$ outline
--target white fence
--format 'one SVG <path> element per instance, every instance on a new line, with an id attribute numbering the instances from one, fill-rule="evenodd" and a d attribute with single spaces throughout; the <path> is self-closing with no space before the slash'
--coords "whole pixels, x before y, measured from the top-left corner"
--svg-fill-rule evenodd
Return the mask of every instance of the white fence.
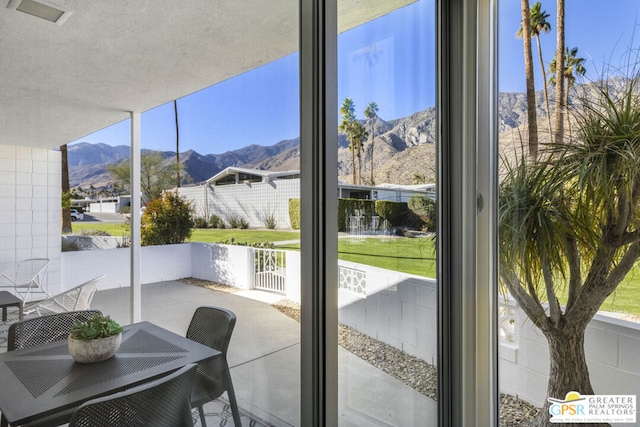
<path id="1" fill-rule="evenodd" d="M 286 252 L 281 250 L 267 249 L 261 249 L 256 248 L 252 249 L 254 260 L 254 275 L 253 288 L 263 290 L 286 294 L 287 284 L 286 259 Z"/>
<path id="2" fill-rule="evenodd" d="M 377 339 L 431 363 L 436 364 L 437 346 L 437 293 L 435 280 L 349 262 L 340 261 L 339 321 Z M 252 287 L 255 261 L 251 247 L 197 243 L 142 248 L 141 265 L 141 282 L 148 283 L 194 277 L 247 289 Z M 548 349 L 544 336 L 513 303 L 507 301 L 500 304 L 499 323 L 500 328 L 499 375 L 501 392 L 517 395 L 527 401 L 539 406 L 543 404 L 549 372 Z M 595 392 L 599 394 L 640 394 L 640 325 L 598 313 L 587 329 L 586 351 L 590 374 Z M 129 286 L 129 248 L 98 251 L 67 252 L 62 254 L 61 263 L 63 290 L 101 274 L 108 274 L 99 284 L 99 289 Z M 298 252 L 284 251 L 286 270 L 286 298 L 300 302 L 300 258 Z"/>

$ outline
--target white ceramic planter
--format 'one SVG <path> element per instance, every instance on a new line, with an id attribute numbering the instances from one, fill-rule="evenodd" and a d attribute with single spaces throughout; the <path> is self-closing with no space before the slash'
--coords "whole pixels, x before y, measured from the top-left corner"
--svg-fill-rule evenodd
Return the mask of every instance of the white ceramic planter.
<path id="1" fill-rule="evenodd" d="M 75 361 L 82 363 L 90 363 L 99 362 L 108 359 L 113 356 L 118 349 L 121 343 L 122 333 L 106 338 L 101 338 L 90 340 L 81 340 L 75 339 L 70 336 L 68 338 L 68 344 L 69 352 Z"/>

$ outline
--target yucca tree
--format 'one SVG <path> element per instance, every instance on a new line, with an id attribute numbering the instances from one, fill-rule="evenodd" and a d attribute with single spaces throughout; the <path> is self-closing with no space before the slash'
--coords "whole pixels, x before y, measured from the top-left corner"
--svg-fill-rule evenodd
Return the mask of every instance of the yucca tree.
<path id="1" fill-rule="evenodd" d="M 631 79 L 620 95 L 612 95 L 605 83 L 596 89 L 597 94 L 590 100 L 581 100 L 581 107 L 577 116 L 577 138 L 573 144 L 554 144 L 541 151 L 538 161 L 527 160 L 523 154 L 515 163 L 504 162 L 504 177 L 500 186 L 500 280 L 503 287 L 516 301 L 527 316 L 543 333 L 549 344 L 550 368 L 547 397 L 562 398 L 570 391 L 594 395 L 584 350 L 585 329 L 602 304 L 616 289 L 640 257 L 640 99 L 636 93 L 638 79 Z M 548 402 L 536 421 L 536 425 L 549 425 Z"/>
<path id="2" fill-rule="evenodd" d="M 548 32 L 551 30 L 551 26 L 547 19 L 550 15 L 545 11 L 541 10 L 541 2 L 536 2 L 530 9 L 530 37 L 535 37 L 536 39 L 540 65 L 543 78 L 543 90 L 547 115 L 549 129 L 550 135 L 552 131 L 551 115 L 549 107 L 549 103 L 547 87 L 546 73 L 543 58 L 540 39 L 540 34 L 543 32 Z M 522 25 L 517 33 L 517 37 L 522 38 L 523 34 Z"/>
<path id="3" fill-rule="evenodd" d="M 586 73 L 586 69 L 584 66 L 585 59 L 577 57 L 578 49 L 579 48 L 575 47 L 570 50 L 566 47 L 564 58 L 565 56 L 564 80 L 565 84 L 564 95 L 564 105 L 566 109 L 569 141 L 571 141 L 572 137 L 571 130 L 570 116 L 568 112 L 569 104 L 569 90 L 574 86 L 577 75 L 584 76 Z M 552 73 L 549 79 L 549 85 L 555 86 L 556 82 L 556 78 L 555 74 L 557 70 L 556 62 L 555 59 L 550 62 L 550 73 Z"/>
<path id="4" fill-rule="evenodd" d="M 343 132 L 346 136 L 346 138 L 349 143 L 349 149 L 351 152 L 352 158 L 353 184 L 356 184 L 356 150 L 355 133 L 357 120 L 355 114 L 355 104 L 351 98 L 345 98 L 340 109 L 340 113 L 342 117 L 339 127 L 339 131 Z"/>
<path id="5" fill-rule="evenodd" d="M 368 105 L 364 112 L 365 116 L 370 122 L 370 131 L 369 135 L 371 136 L 371 147 L 370 166 L 371 164 L 370 173 L 370 184 L 373 185 L 375 184 L 374 179 L 374 150 L 375 128 L 375 122 L 377 118 L 378 107 L 376 103 L 372 101 Z"/>
<path id="6" fill-rule="evenodd" d="M 523 37 L 525 69 L 527 108 L 528 138 L 529 152 L 529 156 L 533 158 L 537 157 L 538 145 L 537 118 L 535 95 L 535 88 L 531 46 L 531 36 Z M 531 34 L 531 20 L 529 4 L 529 0 L 521 0 L 522 18 L 521 23 L 521 27 L 517 34 L 520 38 L 524 34 Z"/>

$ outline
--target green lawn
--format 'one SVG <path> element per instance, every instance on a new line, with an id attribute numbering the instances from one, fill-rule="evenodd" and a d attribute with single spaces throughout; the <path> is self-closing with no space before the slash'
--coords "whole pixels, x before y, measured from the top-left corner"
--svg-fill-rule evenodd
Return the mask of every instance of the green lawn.
<path id="1" fill-rule="evenodd" d="M 293 240 L 299 239 L 299 232 L 272 230 L 233 229 L 194 229 L 191 237 L 188 241 L 199 242 L 207 242 L 211 243 L 229 241 L 232 237 L 235 242 L 257 243 L 264 242 L 273 242 Z"/>
<path id="2" fill-rule="evenodd" d="M 426 238 L 388 238 L 342 238 L 338 240 L 339 259 L 355 262 L 391 270 L 433 278 L 437 277 L 434 246 L 434 240 Z M 236 242 L 256 243 L 263 242 L 274 242 L 299 239 L 299 232 L 273 230 L 205 229 L 194 229 L 190 241 L 209 242 L 220 242 L 229 240 L 233 237 Z M 605 311 L 618 312 L 640 315 L 640 266 L 638 272 L 627 277 L 619 286 L 616 292 L 606 300 L 600 309 Z M 83 229 L 96 229 L 105 231 L 114 236 L 120 236 L 127 233 L 126 227 L 122 224 L 100 223 L 81 223 L 73 222 L 73 229 L 76 234 Z M 278 248 L 299 250 L 299 244 L 282 245 Z"/>
<path id="3" fill-rule="evenodd" d="M 84 230 L 97 230 L 106 232 L 113 236 L 121 237 L 124 234 L 129 234 L 129 229 L 124 224 L 120 223 L 85 223 L 77 221 L 72 223 L 72 229 L 74 234 L 78 234 Z"/>
<path id="4" fill-rule="evenodd" d="M 434 246 L 434 240 L 427 238 L 349 238 L 339 238 L 338 243 L 338 252 L 339 259 L 373 266 L 381 268 L 434 278 L 436 277 L 436 266 Z M 299 244 L 278 247 L 284 249 L 299 249 Z"/>
<path id="5" fill-rule="evenodd" d="M 273 242 L 299 239 L 299 232 L 274 230 L 231 229 L 194 229 L 191 237 L 188 241 L 213 243 L 227 241 L 234 237 L 235 242 L 257 243 L 264 242 Z M 74 222 L 72 225 L 74 233 L 79 233 L 83 230 L 92 229 L 104 231 L 113 236 L 121 236 L 128 233 L 128 229 L 124 224 L 106 223 L 80 223 Z"/>

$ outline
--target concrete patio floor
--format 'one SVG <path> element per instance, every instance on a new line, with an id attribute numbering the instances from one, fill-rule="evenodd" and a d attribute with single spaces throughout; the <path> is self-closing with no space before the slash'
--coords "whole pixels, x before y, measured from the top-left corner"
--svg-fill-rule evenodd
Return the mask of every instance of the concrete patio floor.
<path id="1" fill-rule="evenodd" d="M 271 302 L 279 297 L 257 291 L 243 291 L 242 295 L 219 292 L 177 281 L 167 281 L 142 286 L 142 318 L 181 335 L 185 334 L 194 309 L 202 305 L 215 305 L 227 308 L 236 313 L 237 321 L 228 352 L 228 358 L 239 407 L 266 425 L 281 426 L 300 426 L 299 406 L 300 390 L 300 324 L 262 301 Z M 339 348 L 339 425 L 340 427 L 436 425 L 436 403 L 430 399 L 343 349 Z M 91 307 L 101 310 L 122 324 L 130 323 L 129 288 L 97 291 Z M 205 413 L 216 412 L 216 409 L 205 406 Z"/>

